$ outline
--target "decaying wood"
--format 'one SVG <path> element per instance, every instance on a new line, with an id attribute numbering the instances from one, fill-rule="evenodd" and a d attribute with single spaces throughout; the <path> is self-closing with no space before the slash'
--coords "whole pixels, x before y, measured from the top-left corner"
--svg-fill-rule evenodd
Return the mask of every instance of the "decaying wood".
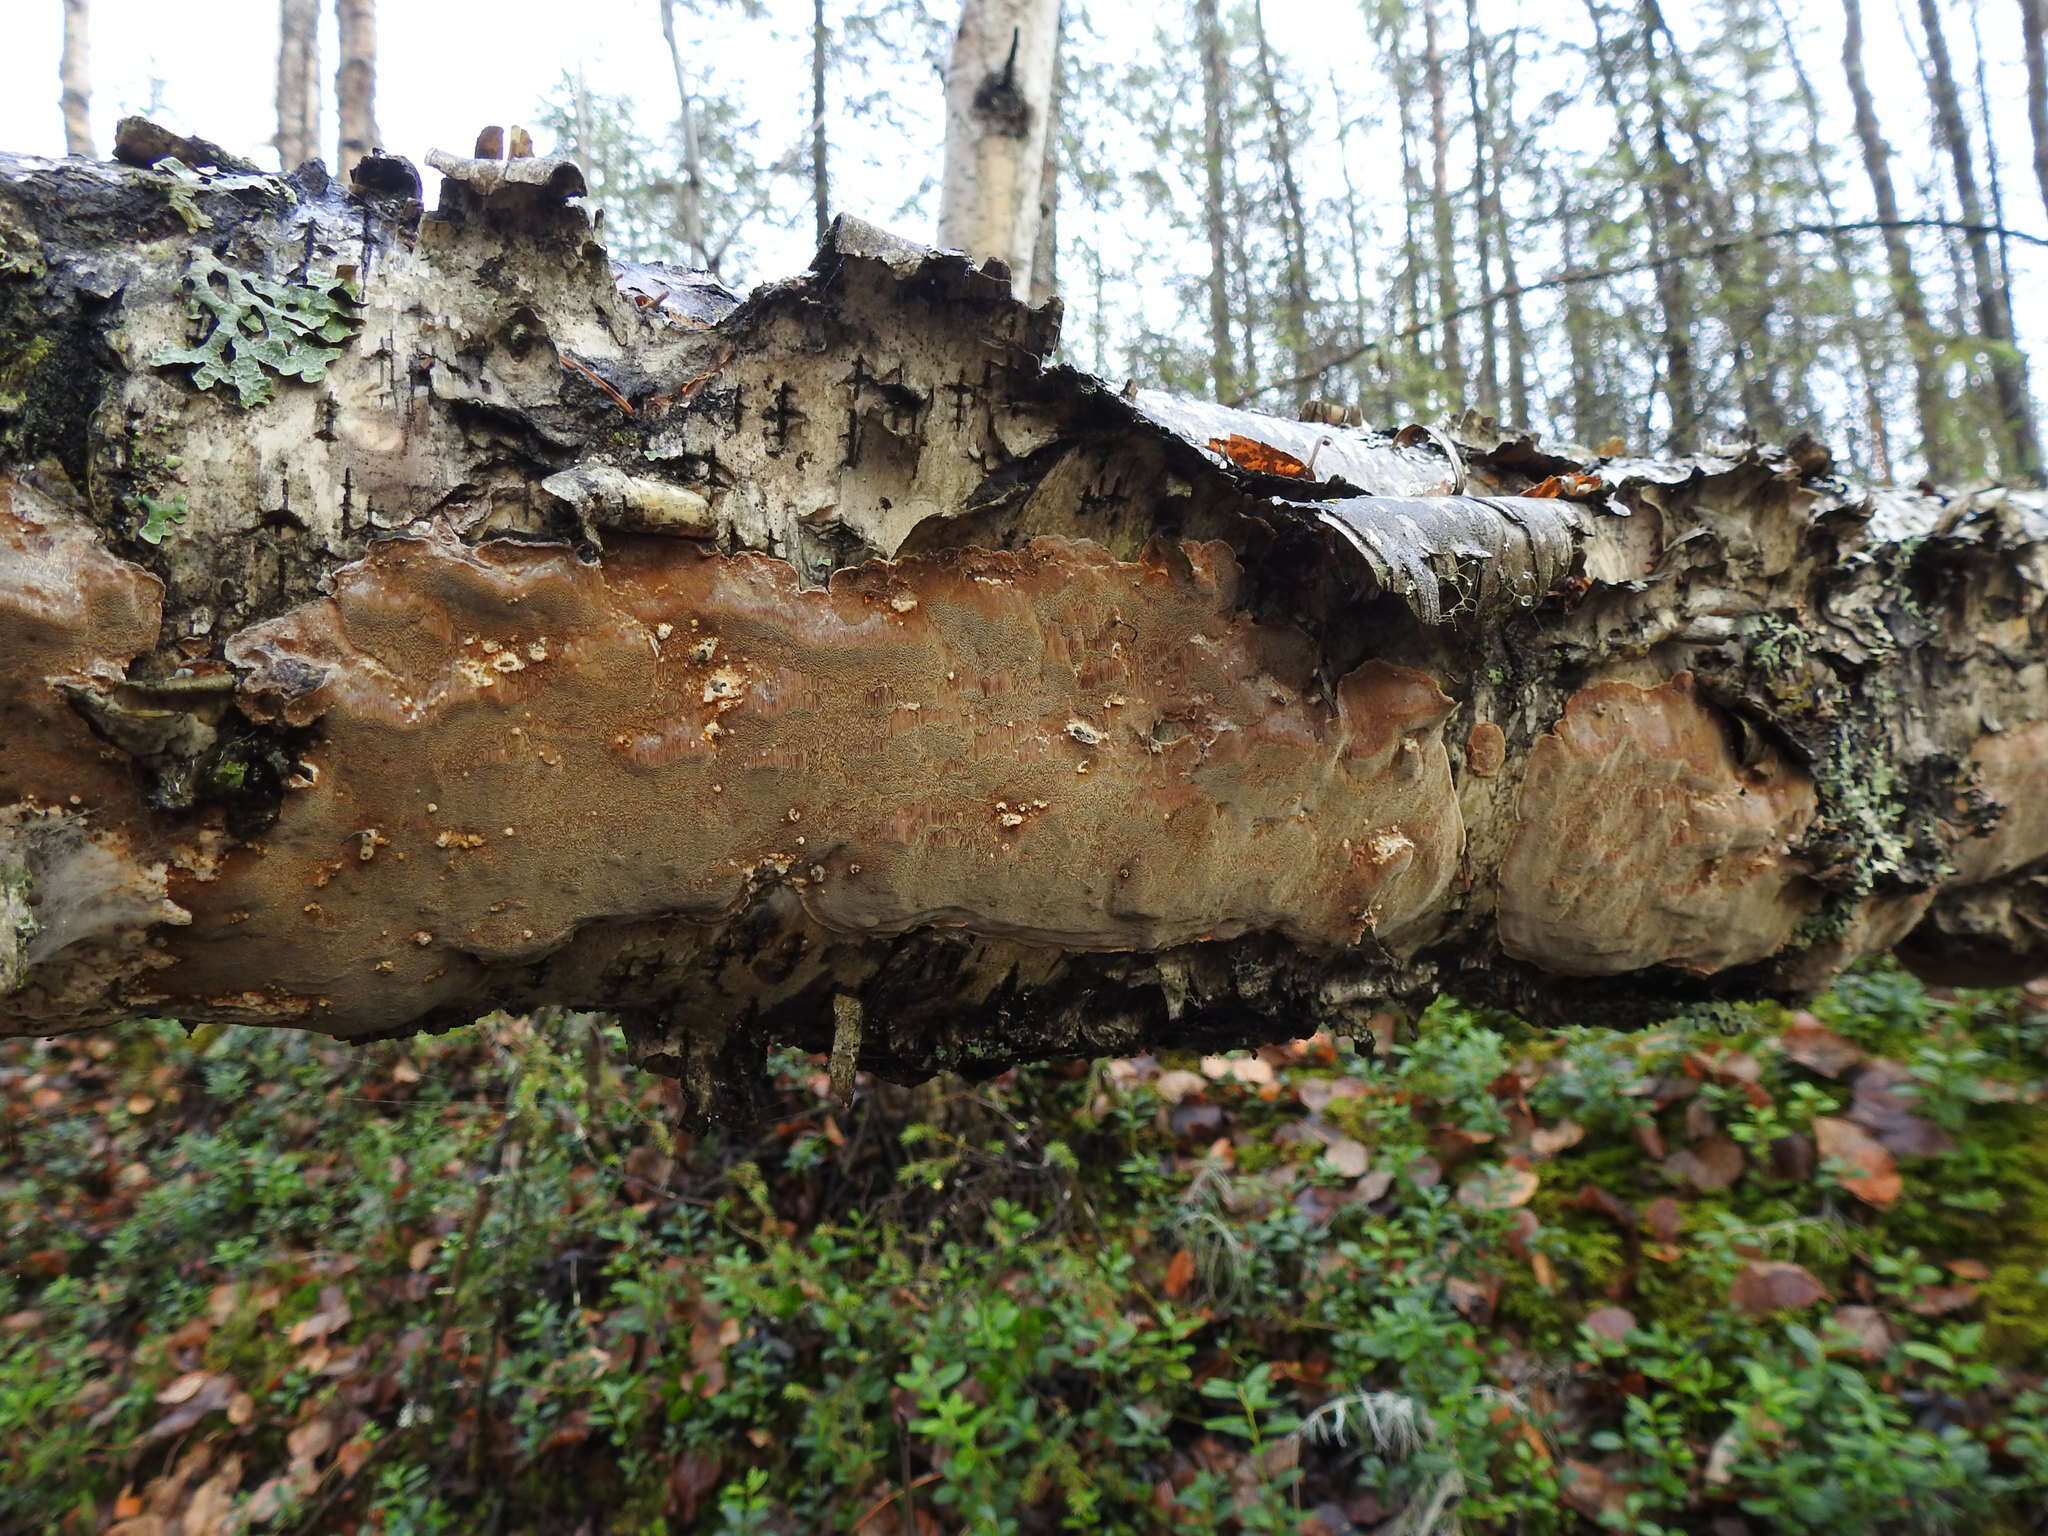
<path id="1" fill-rule="evenodd" d="M 551 1002 L 620 1011 L 642 1064 L 681 1075 L 699 1112 L 741 1112 L 761 1052 L 791 1042 L 901 1077 L 1064 1053 L 1237 1044 L 1365 1023 L 1446 989 L 1558 1017 L 1648 1018 L 1691 999 L 1810 992 L 1855 957 L 1894 948 L 1931 973 L 1981 981 L 2033 973 L 2048 952 L 2048 510 L 2038 493 L 1868 491 L 1809 443 L 1654 462 L 1551 450 L 1478 417 L 1395 433 L 1277 419 L 1103 384 L 1048 362 L 1058 310 L 1016 302 L 1006 275 L 840 220 L 808 273 L 739 299 L 698 275 L 607 260 L 567 161 L 441 157 L 442 205 L 423 217 L 410 165 L 372 156 L 341 187 L 314 164 L 287 180 L 207 164 L 207 146 L 128 126 L 130 165 L 0 158 L 0 1033 L 42 1034 L 152 1014 L 383 1036 Z"/>

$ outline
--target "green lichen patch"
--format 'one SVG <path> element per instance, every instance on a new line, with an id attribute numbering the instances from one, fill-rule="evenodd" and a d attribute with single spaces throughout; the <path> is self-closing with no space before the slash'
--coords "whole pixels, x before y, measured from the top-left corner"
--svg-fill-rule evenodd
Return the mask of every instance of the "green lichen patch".
<path id="1" fill-rule="evenodd" d="M 238 404 L 247 410 L 273 397 L 275 377 L 317 383 L 359 328 L 356 289 L 338 276 L 290 286 L 240 271 L 201 251 L 195 254 L 186 281 L 190 317 L 207 327 L 202 340 L 192 346 L 164 345 L 150 358 L 156 367 L 190 366 L 194 386 L 205 390 L 221 384 L 233 390 Z"/>
<path id="2" fill-rule="evenodd" d="M 144 519 L 136 531 L 136 537 L 152 545 L 159 545 L 173 528 L 183 524 L 188 514 L 186 497 L 178 495 L 160 499 L 138 492 L 131 500 L 131 505 Z"/>
<path id="3" fill-rule="evenodd" d="M 150 168 L 171 207 L 189 231 L 194 233 L 213 227 L 213 219 L 200 208 L 196 199 L 198 193 L 255 191 L 276 195 L 281 194 L 283 188 L 277 178 L 267 175 L 194 168 L 173 157 L 166 157 Z"/>
<path id="4" fill-rule="evenodd" d="M 25 866 L 0 855 L 0 997 L 20 989 L 27 977 L 29 945 L 38 929 L 30 901 L 30 875 Z"/>

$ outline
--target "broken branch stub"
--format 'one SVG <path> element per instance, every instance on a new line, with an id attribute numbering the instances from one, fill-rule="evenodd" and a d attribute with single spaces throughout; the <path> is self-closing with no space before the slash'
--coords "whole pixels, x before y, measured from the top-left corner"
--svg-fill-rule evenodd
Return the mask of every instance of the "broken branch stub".
<path id="1" fill-rule="evenodd" d="M 440 157 L 441 207 L 423 215 L 404 161 L 282 179 L 181 159 L 177 171 L 0 156 L 0 1033 L 41 1034 L 155 1014 L 383 1036 L 546 1003 L 618 1010 L 641 1063 L 682 1076 L 698 1113 L 741 1112 L 763 1051 L 790 1042 L 893 1077 L 1160 1045 L 1212 1048 L 1364 1024 L 1448 988 L 1543 1015 L 1642 1019 L 1698 999 L 1812 991 L 1856 957 L 1895 948 L 1931 974 L 1990 982 L 2041 967 L 2048 854 L 2048 513 L 2039 494 L 1867 492 L 1808 444 L 1653 463 L 1550 450 L 1477 417 L 1393 434 L 1113 390 L 1049 361 L 1058 310 L 1018 304 L 1000 275 L 841 220 L 808 273 L 739 299 L 699 273 L 608 260 L 567 161 Z"/>

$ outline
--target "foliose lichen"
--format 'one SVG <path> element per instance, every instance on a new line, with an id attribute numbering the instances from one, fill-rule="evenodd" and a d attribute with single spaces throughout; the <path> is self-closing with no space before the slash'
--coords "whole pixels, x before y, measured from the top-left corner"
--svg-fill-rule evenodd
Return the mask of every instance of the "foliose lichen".
<path id="1" fill-rule="evenodd" d="M 356 285 L 339 274 L 298 284 L 285 284 L 238 270 L 203 251 L 195 253 L 186 276 L 189 314 L 196 322 L 212 321 L 201 341 L 189 347 L 166 343 L 150 359 L 154 367 L 192 366 L 192 384 L 203 390 L 222 384 L 235 391 L 237 404 L 246 409 L 265 403 L 274 395 L 274 377 L 317 383 L 360 327 Z"/>
<path id="2" fill-rule="evenodd" d="M 0 850 L 0 997 L 19 990 L 27 976 L 30 945 L 37 930 L 37 923 L 30 902 L 30 876 L 26 865 L 8 858 Z"/>

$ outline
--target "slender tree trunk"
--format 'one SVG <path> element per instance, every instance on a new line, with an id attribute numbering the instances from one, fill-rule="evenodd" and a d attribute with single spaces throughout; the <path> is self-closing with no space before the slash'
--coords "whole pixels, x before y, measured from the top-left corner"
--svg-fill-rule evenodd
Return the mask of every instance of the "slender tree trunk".
<path id="1" fill-rule="evenodd" d="M 660 0 L 661 26 L 670 60 L 679 104 L 679 122 L 683 151 L 682 173 L 678 201 L 678 221 L 685 257 L 690 265 L 701 268 L 709 263 L 705 226 L 702 158 L 695 100 L 689 86 L 675 26 L 674 0 Z"/>
<path id="2" fill-rule="evenodd" d="M 1058 227 L 1059 177 L 1058 172 L 1062 151 L 1062 117 L 1065 110 L 1064 54 L 1064 11 L 1055 45 L 1055 64 L 1040 182 L 1037 236 L 1031 267 L 1031 284 L 1027 299 L 1033 304 L 1043 303 L 1058 292 L 1059 231 Z"/>
<path id="3" fill-rule="evenodd" d="M 965 0 L 946 76 L 946 135 L 938 235 L 942 245 L 1003 262 L 1019 298 L 1031 294 L 1043 200 L 1043 175 L 1052 121 L 1061 0 Z"/>
<path id="4" fill-rule="evenodd" d="M 811 56 L 812 100 L 810 172 L 816 239 L 822 243 L 830 224 L 830 188 L 828 162 L 827 101 L 829 41 L 825 0 L 814 0 Z"/>
<path id="5" fill-rule="evenodd" d="M 1307 373 L 1313 364 L 1308 334 L 1311 299 L 1307 247 L 1307 218 L 1294 165 L 1293 145 L 1270 53 L 1261 0 L 1253 0 L 1258 89 L 1268 118 L 1271 151 L 1281 190 L 1280 229 L 1283 251 L 1283 288 L 1281 324 L 1294 375 Z"/>
<path id="6" fill-rule="evenodd" d="M 1851 296 L 1850 336 L 1856 359 L 1865 420 L 1874 446 L 1878 476 L 1888 481 L 1893 478 L 1893 455 L 1890 439 L 1890 428 L 1879 385 L 1883 369 L 1874 352 L 1859 309 L 1855 307 L 1859 273 L 1858 255 L 1848 236 L 1838 233 L 1829 238 L 1835 266 Z M 1831 183 L 1827 149 L 1823 142 L 1826 118 L 1810 74 L 1799 57 L 1796 38 L 1782 0 L 1770 0 L 1803 109 L 1806 130 L 1803 139 L 1804 159 L 1829 222 L 1840 223 L 1843 217 Z"/>
<path id="7" fill-rule="evenodd" d="M 282 168 L 289 173 L 319 155 L 319 121 L 320 91 L 318 49 L 319 0 L 279 0 L 279 49 L 276 95 L 277 129 L 275 143 Z"/>
<path id="8" fill-rule="evenodd" d="M 1691 152 L 1683 161 L 1674 156 L 1667 140 L 1664 155 L 1687 216 L 1688 238 L 1695 240 L 1702 234 L 1727 236 L 1740 226 L 1732 204 L 1715 180 L 1714 149 L 1698 122 L 1703 88 L 1694 78 L 1656 0 L 1639 0 L 1648 94 L 1657 120 L 1663 120 L 1667 73 L 1676 90 L 1670 93 L 1678 108 L 1670 121 Z M 1707 254 L 1720 299 L 1720 318 L 1728 338 L 1729 362 L 1736 384 L 1745 426 L 1767 439 L 1783 437 L 1783 417 L 1757 356 L 1760 344 L 1769 343 L 1769 301 L 1745 278 L 1735 252 L 1716 243 Z M 1659 53 L 1660 38 L 1667 51 Z"/>
<path id="9" fill-rule="evenodd" d="M 1978 329 L 1987 344 L 1998 420 L 2003 473 L 2031 482 L 2040 479 L 2042 464 L 2028 389 L 2026 360 L 2015 339 L 2004 287 L 1998 280 L 1991 237 L 1980 230 L 1967 235 Z M 1962 221 L 1977 226 L 1987 222 L 1977 182 L 1970 136 L 1947 47 L 1938 0 L 1918 0 L 1928 53 L 1928 86 L 1935 113 L 1938 136 L 1949 157 Z"/>
<path id="10" fill-rule="evenodd" d="M 1570 365 L 1568 402 L 1574 440 L 1589 448 L 1605 440 L 1619 424 L 1602 418 L 1599 401 L 1599 365 L 1592 330 L 1592 318 L 1579 288 L 1575 284 L 1562 291 L 1563 323 Z M 1556 218 L 1561 240 L 1560 258 L 1565 270 L 1571 270 L 1576 258 L 1575 235 L 1578 215 L 1567 192 L 1560 192 Z"/>
<path id="11" fill-rule="evenodd" d="M 165 216 L 161 175 L 120 163 L 94 170 L 0 155 L 0 220 L 46 258 L 3 279 L 38 348 L 0 333 L 19 407 L 0 421 L 0 1034 L 33 1036 L 147 1016 L 299 1028 L 370 1040 L 546 1004 L 618 1010 L 637 1061 L 678 1077 L 694 1114 L 745 1114 L 766 1052 L 841 1045 L 861 1068 L 900 1079 L 1057 1054 L 1220 1047 L 1365 1026 L 1442 988 L 1554 1018 L 1650 1019 L 1697 1000 L 1810 992 L 1855 958 L 1898 948 L 1917 966 L 1982 982 L 2048 966 L 2048 596 L 2011 575 L 2048 561 L 2040 494 L 1871 498 L 1821 453 L 1605 466 L 1597 500 L 1527 495 L 1563 463 L 1479 437 L 1457 450 L 1109 386 L 1051 365 L 1057 317 L 1019 303 L 977 267 L 841 218 L 808 274 L 736 304 L 708 283 L 671 295 L 696 324 L 647 324 L 648 288 L 601 259 L 572 162 L 437 155 L 444 217 L 312 179 L 258 199 L 213 180 L 190 189 L 204 229 Z M 1907 644 L 1937 604 L 1939 647 Z"/>
<path id="12" fill-rule="evenodd" d="M 1491 119 L 1486 107 L 1491 98 L 1490 77 L 1482 95 L 1482 74 L 1490 75 L 1484 40 L 1479 28 L 1477 0 L 1465 0 L 1465 70 L 1473 156 L 1472 189 L 1472 226 L 1477 288 L 1481 294 L 1494 292 L 1493 226 L 1490 162 Z M 1494 305 L 1481 309 L 1481 356 L 1476 406 L 1497 413 L 1501 410 L 1499 317 Z"/>
<path id="13" fill-rule="evenodd" d="M 1351 282 L 1349 305 L 1353 333 L 1362 337 L 1371 335 L 1377 325 L 1368 288 L 1364 216 L 1352 163 L 1354 124 L 1334 69 L 1330 73 L 1331 94 L 1339 112 L 1338 145 L 1338 166 L 1344 189 L 1346 246 Z M 1390 373 L 1375 348 L 1365 353 L 1354 365 L 1354 391 L 1348 403 L 1362 407 L 1369 398 L 1375 401 L 1381 421 L 1391 421 L 1395 415 Z"/>
<path id="14" fill-rule="evenodd" d="M 1210 371 L 1215 398 L 1226 400 L 1237 397 L 1239 378 L 1234 356 L 1229 256 L 1229 212 L 1226 164 L 1228 153 L 1228 77 L 1217 0 L 1194 0 L 1194 18 L 1202 67 L 1204 140 L 1203 148 L 1206 195 L 1205 221 L 1210 261 L 1207 283 L 1210 341 Z"/>
<path id="15" fill-rule="evenodd" d="M 1431 202 L 1437 303 L 1441 314 L 1452 315 L 1459 307 L 1455 213 L 1449 186 L 1450 130 L 1447 103 L 1447 84 L 1439 30 L 1438 0 L 1423 0 L 1424 50 L 1422 58 L 1425 90 L 1429 101 L 1431 136 Z M 1449 321 L 1440 328 L 1440 363 L 1447 404 L 1453 408 L 1469 404 L 1459 322 Z"/>
<path id="16" fill-rule="evenodd" d="M 2027 68 L 2027 108 L 2033 143 L 2033 164 L 2044 207 L 2048 210 L 2048 0 L 2019 0 L 2024 51 Z"/>
<path id="17" fill-rule="evenodd" d="M 336 95 L 339 119 L 339 159 L 336 171 L 345 178 L 360 159 L 379 147 L 381 140 L 375 117 L 377 39 L 374 0 L 336 0 L 339 61 L 336 80 Z"/>
<path id="18" fill-rule="evenodd" d="M 1634 151 L 1631 125 L 1598 0 L 1586 0 L 1595 38 L 1595 57 L 1607 98 L 1617 115 L 1617 146 L 1621 149 L 1624 166 L 1643 184 L 1643 216 L 1651 231 L 1653 254 L 1666 259 L 1684 246 L 1687 231 L 1680 190 L 1682 175 L 1671 147 L 1664 95 L 1652 58 L 1648 60 L 1642 102 L 1649 129 L 1649 154 L 1646 160 Z M 1681 263 L 1665 259 L 1655 272 L 1655 285 L 1661 330 L 1661 386 L 1670 420 L 1665 445 L 1675 450 L 1690 444 L 1697 434 L 1699 395 L 1692 346 L 1694 323 L 1690 280 Z"/>
<path id="19" fill-rule="evenodd" d="M 1949 446 L 1948 406 L 1937 353 L 1938 343 L 1903 229 L 1888 227 L 1880 233 L 1886 255 L 1892 301 L 1900 318 L 1913 371 L 1915 414 L 1921 452 L 1929 478 L 1941 484 L 1953 480 L 1955 471 Z M 1844 0 L 1845 27 L 1842 59 L 1853 108 L 1853 124 L 1879 221 L 1895 227 L 1902 217 L 1891 170 L 1891 151 L 1883 135 L 1864 67 L 1861 0 Z"/>
<path id="20" fill-rule="evenodd" d="M 1502 194 L 1503 168 L 1518 163 L 1514 113 L 1515 77 L 1519 51 L 1519 29 L 1511 29 L 1504 38 L 1505 55 L 1501 72 L 1488 71 L 1488 122 L 1496 126 L 1496 135 L 1488 147 L 1495 171 L 1489 182 L 1489 218 L 1499 252 L 1503 284 L 1509 296 L 1504 301 L 1508 372 L 1507 416 L 1512 424 L 1525 429 L 1532 425 L 1528 375 L 1530 344 L 1520 287 L 1521 281 L 1515 249 L 1517 233 L 1509 228 Z"/>
<path id="21" fill-rule="evenodd" d="M 61 103 L 67 154 L 91 157 L 94 153 L 90 114 L 91 88 L 89 49 L 89 0 L 63 0 L 63 28 L 60 67 Z"/>
<path id="22" fill-rule="evenodd" d="M 1396 10 L 1386 24 L 1383 41 L 1389 75 L 1393 78 L 1398 120 L 1403 195 L 1401 201 L 1402 234 L 1397 280 L 1400 299 L 1410 327 L 1425 320 L 1423 296 L 1424 261 L 1420 231 L 1421 211 L 1427 200 L 1422 176 L 1413 71 L 1404 40 L 1405 10 Z M 1438 384 L 1435 358 L 1384 358 L 1396 396 L 1411 412 L 1426 413 L 1445 404 Z M 1423 378 L 1418 388 L 1416 364 L 1422 364 Z"/>

